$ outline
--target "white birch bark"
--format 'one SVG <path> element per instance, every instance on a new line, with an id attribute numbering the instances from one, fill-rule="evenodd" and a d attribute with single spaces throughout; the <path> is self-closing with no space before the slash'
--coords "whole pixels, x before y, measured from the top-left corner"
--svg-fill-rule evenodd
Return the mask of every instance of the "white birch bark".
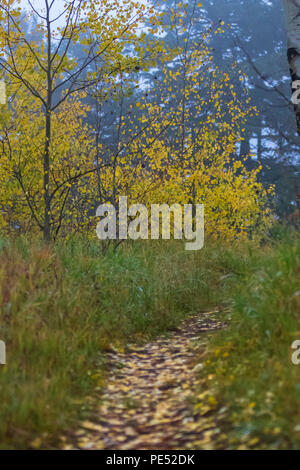
<path id="1" fill-rule="evenodd" d="M 300 86 L 294 83 L 300 80 L 300 0 L 282 0 L 285 17 L 285 21 L 286 25 L 288 40 L 288 50 L 287 54 L 289 63 L 292 83 L 292 89 L 294 90 Z M 297 126 L 298 133 L 300 136 L 300 104 L 294 104 L 295 114 L 296 114 Z"/>

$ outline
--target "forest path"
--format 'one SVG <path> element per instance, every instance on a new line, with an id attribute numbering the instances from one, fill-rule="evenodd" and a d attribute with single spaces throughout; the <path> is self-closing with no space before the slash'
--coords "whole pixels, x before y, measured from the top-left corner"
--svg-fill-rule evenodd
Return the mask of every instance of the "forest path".
<path id="1" fill-rule="evenodd" d="M 91 420 L 82 422 L 76 432 L 63 439 L 63 449 L 98 449 L 117 450 L 142 449 L 178 449 L 212 448 L 214 440 L 219 441 L 218 415 L 214 406 L 195 411 L 194 400 L 196 387 L 199 394 L 199 378 L 197 373 L 200 368 L 199 359 L 205 350 L 210 333 L 224 326 L 218 318 L 217 312 L 208 312 L 192 316 L 185 320 L 179 328 L 168 335 L 140 347 L 131 345 L 127 353 L 108 353 L 108 359 L 111 372 L 99 404 Z M 204 384 L 203 395 L 208 394 L 208 387 Z"/>

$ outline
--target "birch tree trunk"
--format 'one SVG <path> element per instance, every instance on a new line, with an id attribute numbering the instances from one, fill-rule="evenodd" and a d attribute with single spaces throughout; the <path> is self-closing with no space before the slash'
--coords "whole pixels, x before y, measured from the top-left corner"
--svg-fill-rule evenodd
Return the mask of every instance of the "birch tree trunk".
<path id="1" fill-rule="evenodd" d="M 289 64 L 292 83 L 292 91 L 300 87 L 300 81 L 297 85 L 295 82 L 300 80 L 300 0 L 282 0 L 284 10 L 286 26 L 287 30 L 288 42 L 288 48 L 287 55 Z M 294 101 L 294 108 L 296 116 L 298 134 L 300 135 L 300 104 L 299 99 L 296 104 Z"/>

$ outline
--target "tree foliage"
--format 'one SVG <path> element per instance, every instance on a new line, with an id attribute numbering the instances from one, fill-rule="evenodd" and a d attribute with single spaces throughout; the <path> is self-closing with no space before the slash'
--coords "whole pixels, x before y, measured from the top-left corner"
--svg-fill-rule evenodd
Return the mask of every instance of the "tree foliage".
<path id="1" fill-rule="evenodd" d="M 206 208 L 206 229 L 211 235 L 226 238 L 248 235 L 259 227 L 268 225 L 270 218 L 266 200 L 273 187 L 265 189 L 258 181 L 259 165 L 249 170 L 247 163 L 252 154 L 238 155 L 238 148 L 243 140 L 247 120 L 258 113 L 248 95 L 245 76 L 236 63 L 232 62 L 232 75 L 224 71 L 216 63 L 211 45 L 212 38 L 225 32 L 222 20 L 217 26 L 205 25 L 200 34 L 198 22 L 202 22 L 202 6 L 198 1 L 188 6 L 180 2 L 164 8 L 126 0 L 121 5 L 114 0 L 66 2 L 65 9 L 57 16 L 56 2 L 45 0 L 44 9 L 38 10 L 29 2 L 29 11 L 21 12 L 18 1 L 8 0 L 1 3 L 0 60 L 8 86 L 9 100 L 7 107 L 1 107 L 1 187 L 0 200 L 2 229 L 15 232 L 41 230 L 46 240 L 77 231 L 90 233 L 95 226 L 95 208 L 100 202 L 116 204 L 119 195 L 127 195 L 131 203 L 204 203 Z M 29 35 L 21 25 L 34 19 L 34 28 Z M 155 74 L 153 82 L 142 81 L 140 72 Z M 171 46 L 165 38 L 171 33 L 176 35 L 176 44 Z M 107 131 L 114 138 L 108 140 Z"/>

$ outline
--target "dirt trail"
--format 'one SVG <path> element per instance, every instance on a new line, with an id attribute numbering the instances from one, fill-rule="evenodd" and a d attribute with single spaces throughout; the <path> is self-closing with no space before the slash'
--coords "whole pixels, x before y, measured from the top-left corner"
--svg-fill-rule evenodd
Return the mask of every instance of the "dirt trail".
<path id="1" fill-rule="evenodd" d="M 209 409 L 197 413 L 192 401 L 197 383 L 197 371 L 202 367 L 197 362 L 207 343 L 208 333 L 223 326 L 216 312 L 207 312 L 188 318 L 177 330 L 168 335 L 141 347 L 130 346 L 129 351 L 125 353 L 108 353 L 111 372 L 99 406 L 91 421 L 82 422 L 80 428 L 73 434 L 64 438 L 63 448 L 68 449 L 127 449 L 179 449 L 213 448 L 212 441 L 219 440 L 220 431 L 218 425 L 217 413 Z"/>

